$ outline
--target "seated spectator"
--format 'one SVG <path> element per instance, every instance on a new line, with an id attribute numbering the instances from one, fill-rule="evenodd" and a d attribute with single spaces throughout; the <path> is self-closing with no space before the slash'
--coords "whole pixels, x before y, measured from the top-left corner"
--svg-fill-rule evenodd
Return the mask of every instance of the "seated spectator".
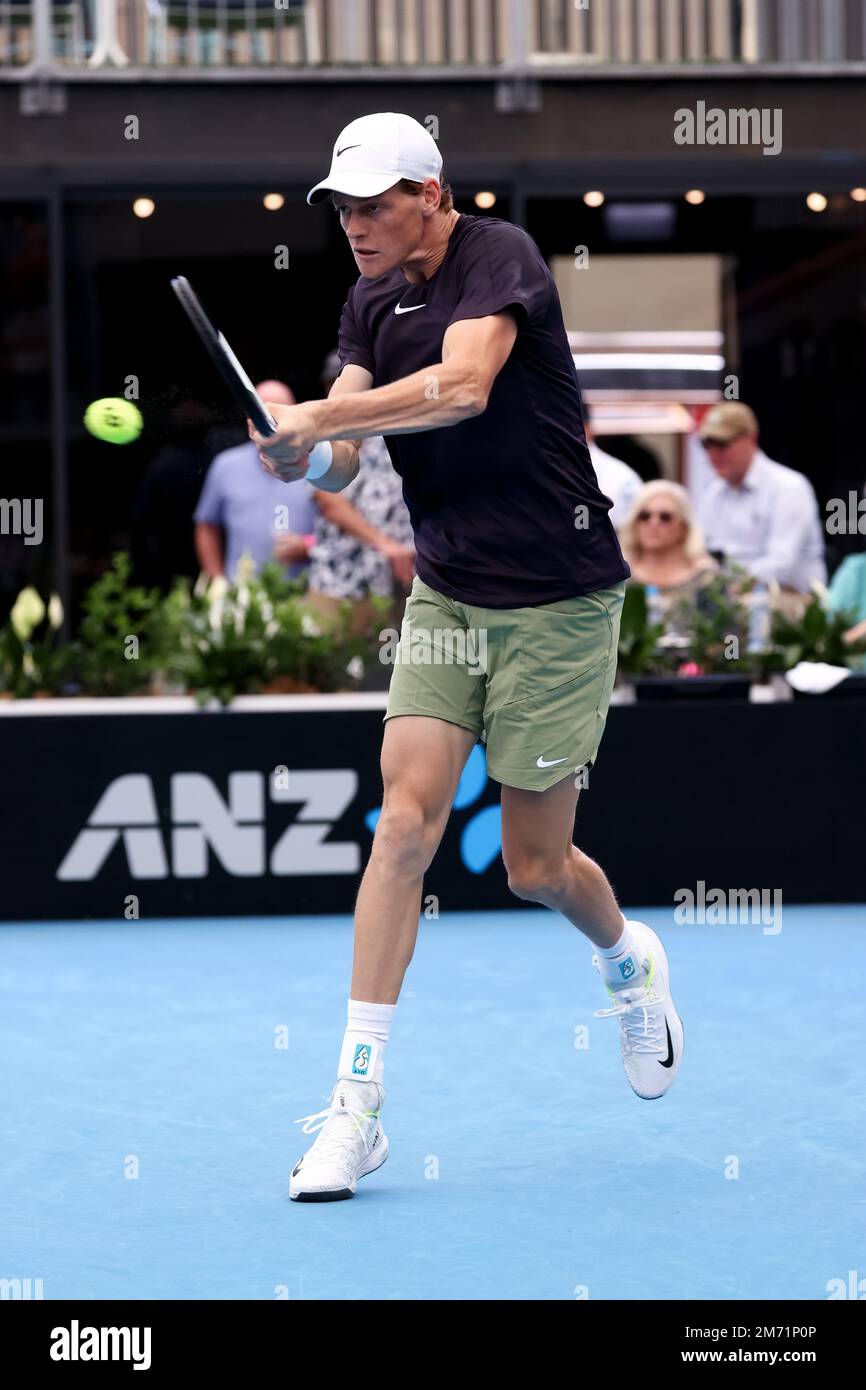
<path id="1" fill-rule="evenodd" d="M 638 473 L 627 464 L 600 448 L 595 440 L 589 409 L 584 401 L 584 423 L 585 435 L 600 491 L 614 502 L 609 516 L 617 532 L 621 530 L 635 497 L 644 484 Z"/>
<path id="2" fill-rule="evenodd" d="M 315 501 L 320 513 L 314 524 L 314 544 L 311 556 L 307 600 L 312 610 L 325 618 L 335 613 L 347 598 L 354 604 L 354 629 L 359 632 L 368 626 L 372 617 L 371 595 L 392 599 L 391 611 L 382 625 L 399 627 L 406 596 L 414 575 L 415 554 L 412 528 L 402 494 L 402 482 L 393 468 L 384 440 L 378 435 L 361 441 L 359 472 L 353 482 L 340 493 L 315 492 Z"/>
<path id="3" fill-rule="evenodd" d="M 846 612 L 853 615 L 854 624 L 845 634 L 845 640 L 852 642 L 866 638 L 866 553 L 847 555 L 830 582 L 828 593 L 828 606 L 831 612 Z M 861 667 L 866 668 L 866 657 L 860 661 Z"/>
<path id="4" fill-rule="evenodd" d="M 758 580 L 769 585 L 774 581 L 788 594 L 807 594 L 815 581 L 825 583 L 824 535 L 816 498 L 810 482 L 798 472 L 769 459 L 758 446 L 758 421 L 749 407 L 739 402 L 725 402 L 709 410 L 698 433 L 717 476 L 701 491 L 696 511 L 706 537 L 707 549 L 743 566 Z"/>
<path id="5" fill-rule="evenodd" d="M 212 577 L 223 574 L 233 580 L 240 557 L 248 551 L 257 570 L 271 559 L 283 564 L 290 579 L 306 573 L 316 512 L 313 487 L 303 479 L 285 483 L 263 469 L 256 445 L 250 440 L 217 455 L 211 464 L 195 512 L 195 544 L 201 568 Z M 295 397 L 287 385 L 270 379 L 259 384 L 256 388 L 262 400 L 276 404 L 295 404 Z M 279 523 L 285 515 L 287 507 L 288 529 L 282 528 Z"/>
<path id="6" fill-rule="evenodd" d="M 696 521 L 690 499 L 685 488 L 663 478 L 642 485 L 620 530 L 620 543 L 625 557 L 630 566 L 633 580 L 657 588 L 665 610 L 677 601 L 694 597 L 718 570 L 716 563 L 706 551 L 701 530 Z"/>
<path id="7" fill-rule="evenodd" d="M 353 603 L 353 629 L 357 632 L 369 629 L 373 616 L 371 596 L 392 599 L 390 610 L 384 617 L 383 627 L 400 627 L 406 596 L 414 575 L 414 539 L 408 511 L 403 500 L 401 480 L 394 470 L 383 438 L 377 435 L 361 442 L 359 474 L 347 488 L 336 494 L 319 491 L 314 493 L 318 514 L 314 526 L 314 546 L 311 556 L 307 601 L 313 612 L 324 618 L 333 617 L 347 599 Z M 322 383 L 327 396 L 341 370 L 339 353 L 335 349 L 326 357 L 322 370 Z"/>

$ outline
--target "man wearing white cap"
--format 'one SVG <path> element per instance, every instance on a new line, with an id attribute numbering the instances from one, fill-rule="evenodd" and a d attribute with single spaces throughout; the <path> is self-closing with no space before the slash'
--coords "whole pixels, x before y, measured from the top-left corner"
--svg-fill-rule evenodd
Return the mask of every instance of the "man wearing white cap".
<path id="1" fill-rule="evenodd" d="M 627 569 L 591 466 L 583 431 L 580 393 L 554 282 L 533 240 L 521 229 L 500 220 L 456 213 L 436 144 L 425 128 L 405 114 L 381 113 L 354 120 L 337 137 L 330 172 L 307 196 L 311 203 L 330 196 L 361 272 L 343 308 L 338 341 L 342 369 L 327 400 L 274 409 L 279 434 L 255 437 L 265 465 L 285 480 L 305 476 L 309 451 L 327 440 L 332 462 L 314 485 L 337 493 L 356 476 L 360 440 L 381 433 L 402 483 L 415 537 L 417 568 L 390 686 L 382 754 L 384 802 L 356 907 L 355 956 L 348 1020 L 330 1106 L 304 1124 L 322 1132 L 291 1173 L 290 1196 L 308 1202 L 352 1197 L 359 1178 L 379 1168 L 389 1152 L 380 1117 L 384 1055 L 391 1021 L 417 934 L 423 878 L 441 839 L 463 767 L 478 739 L 486 743 L 489 773 L 501 783 L 503 857 L 514 894 L 558 910 L 590 939 L 613 1006 L 601 1012 L 618 1018 L 626 1076 L 639 1097 L 662 1096 L 676 1075 L 682 1051 L 682 1027 L 671 1002 L 665 952 L 650 928 L 624 919 L 602 870 L 571 843 L 578 788 L 598 751 L 615 673 L 619 621 Z"/>

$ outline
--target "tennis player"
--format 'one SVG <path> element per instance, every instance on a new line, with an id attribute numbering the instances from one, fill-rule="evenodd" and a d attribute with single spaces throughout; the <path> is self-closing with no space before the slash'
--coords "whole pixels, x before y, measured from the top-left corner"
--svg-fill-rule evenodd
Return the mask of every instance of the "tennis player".
<path id="1" fill-rule="evenodd" d="M 328 441 L 332 461 L 314 485 L 337 493 L 356 477 L 360 440 L 382 434 L 402 483 L 415 535 L 417 567 L 390 685 L 381 760 L 385 797 L 356 906 L 354 963 L 347 1024 L 329 1107 L 304 1121 L 304 1133 L 320 1132 L 291 1174 L 290 1197 L 307 1202 L 346 1199 L 389 1154 L 381 1119 L 385 1045 L 419 925 L 422 880 L 443 834 L 462 769 L 476 741 L 486 742 L 488 772 L 501 786 L 503 856 L 512 893 L 558 911 L 588 937 L 612 1000 L 598 1015 L 618 1018 L 625 1074 L 637 1096 L 653 1100 L 669 1090 L 681 1061 L 684 1032 L 671 999 L 666 951 L 650 927 L 624 918 L 602 869 L 572 843 L 577 795 L 600 744 L 615 674 L 619 622 L 627 570 L 591 465 L 583 430 L 580 392 L 553 279 L 533 240 L 517 225 L 455 212 L 436 143 L 424 127 L 405 114 L 377 113 L 350 122 L 336 139 L 330 171 L 307 195 L 310 204 L 330 197 L 361 273 L 343 307 L 338 341 L 341 371 L 327 399 L 291 406 L 268 403 L 280 430 L 268 438 L 251 431 L 266 467 L 287 482 L 304 476 L 313 444 Z"/>

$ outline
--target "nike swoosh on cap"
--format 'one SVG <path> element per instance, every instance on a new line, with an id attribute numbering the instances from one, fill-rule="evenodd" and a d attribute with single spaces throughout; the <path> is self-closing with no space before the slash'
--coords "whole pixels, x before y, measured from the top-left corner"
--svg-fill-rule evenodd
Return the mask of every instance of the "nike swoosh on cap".
<path id="1" fill-rule="evenodd" d="M 402 307 L 400 305 L 396 306 L 394 312 L 398 315 L 403 314 L 427 307 L 426 303 L 421 305 Z"/>
<path id="2" fill-rule="evenodd" d="M 341 148 L 336 151 L 336 158 L 340 157 L 346 151 L 351 149 L 360 147 L 360 142 L 357 144 L 349 145 Z"/>

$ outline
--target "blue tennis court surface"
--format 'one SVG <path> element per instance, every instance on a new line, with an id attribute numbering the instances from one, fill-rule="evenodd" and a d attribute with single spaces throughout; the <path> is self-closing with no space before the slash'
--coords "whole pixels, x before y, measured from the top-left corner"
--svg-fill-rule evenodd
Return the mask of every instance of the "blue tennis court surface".
<path id="1" fill-rule="evenodd" d="M 687 1050 L 680 1077 L 668 1097 L 648 1104 L 631 1095 L 621 1067 L 616 1020 L 592 1017 L 607 1001 L 586 940 L 552 913 L 463 914 L 425 922 L 394 1022 L 386 1063 L 384 1122 L 393 1152 L 381 1171 L 361 1181 L 356 1199 L 323 1206 L 288 1202 L 289 1168 L 311 1141 L 292 1121 L 324 1108 L 344 1028 L 351 958 L 351 922 L 344 918 L 5 925 L 0 928 L 0 1035 L 4 1134 L 0 1159 L 0 1278 L 43 1279 L 44 1298 L 317 1299 L 574 1299 L 584 1287 L 591 1299 L 826 1299 L 828 1281 L 866 1273 L 866 1124 L 863 1097 L 862 999 L 866 993 L 866 910 L 860 907 L 788 908 L 776 937 L 754 926 L 675 926 L 669 912 L 628 910 L 660 931 L 667 946 Z"/>

